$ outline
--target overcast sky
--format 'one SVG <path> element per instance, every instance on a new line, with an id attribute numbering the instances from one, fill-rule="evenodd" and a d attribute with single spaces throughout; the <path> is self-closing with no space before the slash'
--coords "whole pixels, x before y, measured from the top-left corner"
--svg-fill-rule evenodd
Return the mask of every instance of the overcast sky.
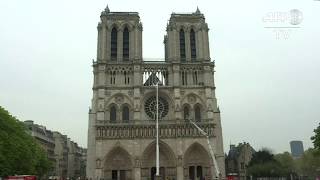
<path id="1" fill-rule="evenodd" d="M 310 139 L 320 119 L 320 45 L 320 1 L 310 0 L 240 0 L 231 1 L 203 0 L 163 0 L 159 1 L 143 0 L 130 1 L 118 0 L 97 0 L 93 1 L 75 0 L 57 0 L 53 1 L 35 0 L 1 0 L 0 7 L 0 105 L 22 120 L 34 120 L 36 124 L 41 124 L 52 130 L 60 131 L 82 146 L 87 147 L 88 110 L 92 96 L 92 59 L 96 58 L 97 26 L 100 14 L 108 4 L 111 11 L 138 11 L 143 25 L 143 57 L 148 58 L 164 58 L 163 38 L 167 22 L 172 12 L 194 12 L 198 6 L 200 10 L 205 16 L 210 29 L 209 33 L 211 57 L 216 63 L 216 94 L 221 112 L 225 150 L 229 149 L 229 143 L 249 142 L 256 150 L 266 146 L 276 152 L 290 151 L 289 140 L 303 140 L 305 149 L 312 146 Z M 294 8 L 300 13 L 298 25 L 290 24 L 290 12 Z M 285 28 L 269 28 L 271 27 L 287 27 Z"/>

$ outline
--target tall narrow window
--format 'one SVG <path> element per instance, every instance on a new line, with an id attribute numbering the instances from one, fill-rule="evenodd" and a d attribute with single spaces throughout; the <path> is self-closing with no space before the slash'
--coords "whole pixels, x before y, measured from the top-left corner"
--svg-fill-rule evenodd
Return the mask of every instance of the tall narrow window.
<path id="1" fill-rule="evenodd" d="M 124 72 L 124 79 L 126 85 L 127 83 L 127 74 L 125 70 Z"/>
<path id="2" fill-rule="evenodd" d="M 122 109 L 122 119 L 124 122 L 128 122 L 129 120 L 129 110 L 128 106 L 124 106 Z"/>
<path id="3" fill-rule="evenodd" d="M 182 85 L 187 85 L 188 83 L 187 79 L 188 81 L 188 75 L 186 71 L 182 71 L 181 74 L 182 81 Z"/>
<path id="4" fill-rule="evenodd" d="M 195 121 L 200 122 L 201 120 L 201 110 L 199 106 L 195 106 Z"/>
<path id="5" fill-rule="evenodd" d="M 189 120 L 190 117 L 189 116 L 190 112 L 189 114 L 189 109 L 186 105 L 184 108 L 184 118 L 185 120 Z"/>
<path id="6" fill-rule="evenodd" d="M 129 60 L 129 32 L 127 27 L 126 27 L 123 32 L 123 60 L 125 61 Z"/>
<path id="7" fill-rule="evenodd" d="M 110 84 L 113 84 L 113 74 L 111 70 L 110 73 Z"/>
<path id="8" fill-rule="evenodd" d="M 183 85 L 185 85 L 184 79 L 185 81 L 184 72 L 181 72 L 182 84 Z"/>
<path id="9" fill-rule="evenodd" d="M 116 115 L 117 117 L 116 112 L 116 107 L 114 106 L 113 105 L 110 109 L 110 121 L 112 122 L 116 122 Z"/>
<path id="10" fill-rule="evenodd" d="M 196 42 L 195 33 L 193 29 L 191 29 L 190 34 L 190 39 L 191 55 L 191 60 L 194 61 L 196 60 Z"/>
<path id="11" fill-rule="evenodd" d="M 194 85 L 198 85 L 198 75 L 196 74 L 198 74 L 196 70 L 194 70 L 193 73 L 193 83 Z"/>
<path id="12" fill-rule="evenodd" d="M 113 78 L 112 81 L 113 79 L 113 84 L 115 84 L 115 82 L 116 72 L 114 70 L 113 74 Z"/>
<path id="13" fill-rule="evenodd" d="M 116 60 L 117 58 L 117 29 L 115 28 L 113 28 L 111 32 L 111 60 Z"/>
<path id="14" fill-rule="evenodd" d="M 181 61 L 185 61 L 186 59 L 185 44 L 185 35 L 183 29 L 181 29 L 179 34 L 180 40 L 180 55 Z"/>

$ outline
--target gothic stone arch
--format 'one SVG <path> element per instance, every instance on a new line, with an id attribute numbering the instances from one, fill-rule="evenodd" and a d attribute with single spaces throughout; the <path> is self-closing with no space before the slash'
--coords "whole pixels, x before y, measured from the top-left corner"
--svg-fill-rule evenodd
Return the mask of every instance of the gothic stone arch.
<path id="1" fill-rule="evenodd" d="M 106 155 L 104 162 L 104 168 L 103 166 L 104 175 L 104 179 L 108 180 L 112 180 L 133 179 L 132 170 L 133 166 L 132 165 L 132 159 L 130 155 L 126 150 L 119 146 L 114 148 Z"/>
<path id="2" fill-rule="evenodd" d="M 206 149 L 200 144 L 196 142 L 189 146 L 189 147 L 184 154 L 184 159 L 183 163 L 184 169 L 184 179 L 194 180 L 199 179 L 206 179 L 211 177 L 211 164 L 212 164 L 210 155 Z"/>
<path id="3" fill-rule="evenodd" d="M 170 147 L 169 145 L 162 141 L 159 141 L 159 149 L 160 169 L 160 176 L 161 174 L 163 180 L 168 179 L 177 179 L 176 176 L 176 158 L 174 153 Z M 141 156 L 141 178 L 142 180 L 146 179 L 150 179 L 152 180 L 155 178 L 151 176 L 155 173 L 156 161 L 156 142 L 154 141 L 148 145 Z"/>

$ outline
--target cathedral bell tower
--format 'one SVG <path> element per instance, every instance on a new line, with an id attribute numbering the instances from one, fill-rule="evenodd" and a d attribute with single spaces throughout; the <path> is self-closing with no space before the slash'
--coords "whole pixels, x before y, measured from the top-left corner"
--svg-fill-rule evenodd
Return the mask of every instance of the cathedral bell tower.
<path id="1" fill-rule="evenodd" d="M 165 54 L 165 61 L 144 61 L 142 55 L 142 26 L 138 12 L 111 12 L 108 7 L 101 14 L 98 30 L 97 60 L 93 62 L 93 72 L 94 76 L 92 104 L 89 113 L 87 165 L 87 177 L 92 180 L 155 180 L 156 145 L 155 140 L 156 135 L 155 118 L 157 107 L 155 83 L 159 85 L 159 99 L 158 103 L 159 125 L 159 139 L 160 173 L 162 180 L 182 180 L 211 179 L 219 176 L 214 169 L 219 168 L 223 178 L 225 176 L 224 165 L 224 156 L 220 113 L 215 95 L 214 74 L 215 63 L 211 61 L 209 52 L 208 27 L 203 14 L 198 10 L 193 13 L 172 13 L 167 28 L 167 34 L 164 38 Z M 194 122 L 208 134 L 217 162 L 217 167 L 212 158 L 211 151 L 206 138 L 190 121 Z"/>
<path id="2" fill-rule="evenodd" d="M 110 12 L 108 7 L 102 12 L 100 17 L 101 21 L 98 25 L 98 37 L 97 56 L 97 60 L 103 62 L 122 63 L 127 63 L 135 61 L 142 61 L 142 25 L 140 21 L 140 18 L 137 12 Z"/>

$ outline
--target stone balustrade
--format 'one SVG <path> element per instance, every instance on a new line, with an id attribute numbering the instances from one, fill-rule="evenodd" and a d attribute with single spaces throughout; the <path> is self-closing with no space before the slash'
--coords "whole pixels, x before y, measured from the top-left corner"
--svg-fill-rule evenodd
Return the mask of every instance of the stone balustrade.
<path id="1" fill-rule="evenodd" d="M 102 124 L 96 125 L 96 139 L 121 139 L 144 138 L 155 138 L 156 134 L 155 123 L 154 121 L 149 121 L 149 123 L 139 124 L 129 123 L 123 124 L 125 123 L 106 124 Z M 203 137 L 200 131 L 193 125 L 187 122 L 183 123 L 168 124 L 163 122 L 159 124 L 159 137 L 162 138 L 190 137 Z M 215 124 L 211 122 L 201 122 L 197 125 L 206 132 L 207 132 L 209 136 L 214 136 L 214 130 Z"/>

